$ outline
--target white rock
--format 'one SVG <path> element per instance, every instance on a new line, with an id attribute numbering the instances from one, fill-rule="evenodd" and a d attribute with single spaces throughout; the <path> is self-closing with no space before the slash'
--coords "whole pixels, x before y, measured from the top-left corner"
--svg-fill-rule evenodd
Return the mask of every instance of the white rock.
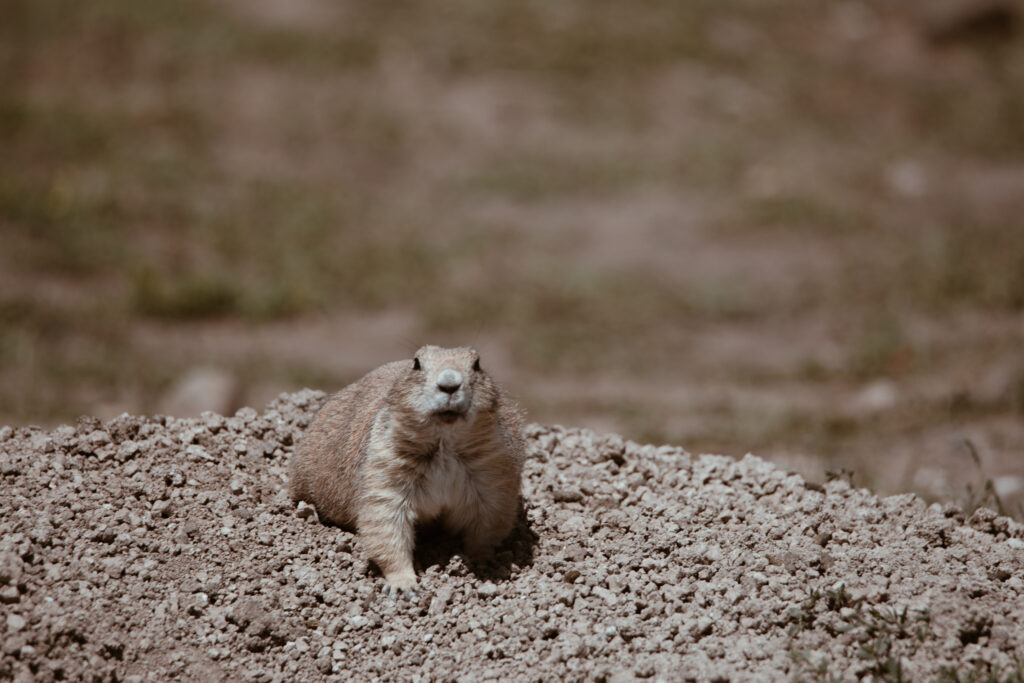
<path id="1" fill-rule="evenodd" d="M 20 615 L 13 613 L 7 615 L 6 624 L 8 633 L 16 633 L 24 629 L 26 622 L 25 618 Z"/>
<path id="2" fill-rule="evenodd" d="M 190 370 L 181 377 L 158 404 L 158 412 L 181 417 L 199 417 L 205 410 L 222 414 L 230 412 L 237 400 L 239 385 L 235 377 L 221 368 L 199 367 Z"/>
<path id="3" fill-rule="evenodd" d="M 898 388 L 894 382 L 887 380 L 879 380 L 869 384 L 860 391 L 852 400 L 852 408 L 856 413 L 864 415 L 873 415 L 893 408 L 896 404 L 899 397 Z"/>

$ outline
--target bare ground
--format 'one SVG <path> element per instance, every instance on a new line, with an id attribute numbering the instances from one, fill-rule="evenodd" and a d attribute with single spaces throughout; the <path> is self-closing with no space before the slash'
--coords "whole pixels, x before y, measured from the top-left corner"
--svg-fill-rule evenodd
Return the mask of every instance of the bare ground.
<path id="1" fill-rule="evenodd" d="M 983 507 L 968 515 L 953 505 L 928 504 L 911 494 L 883 498 L 842 480 L 816 485 L 758 458 L 691 454 L 678 447 L 642 446 L 613 434 L 531 425 L 522 521 L 489 565 L 467 567 L 452 540 L 424 531 L 416 558 L 425 594 L 416 602 L 390 601 L 380 593 L 381 579 L 363 556 L 357 536 L 319 523 L 309 509 L 295 508 L 284 493 L 287 459 L 324 396 L 318 391 L 278 396 L 261 415 L 248 407 L 227 418 L 209 412 L 195 419 L 122 415 L 104 424 L 94 417 L 48 431 L 35 427 L 0 428 L 0 678 L 18 680 L 317 680 L 321 678 L 411 680 L 1021 680 L 1024 651 L 1024 527 Z"/>

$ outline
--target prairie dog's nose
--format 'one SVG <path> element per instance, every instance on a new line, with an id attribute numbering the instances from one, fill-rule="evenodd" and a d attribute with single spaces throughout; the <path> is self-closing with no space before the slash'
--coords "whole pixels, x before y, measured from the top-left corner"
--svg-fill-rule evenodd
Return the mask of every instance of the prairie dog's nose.
<path id="1" fill-rule="evenodd" d="M 437 381 L 437 385 L 440 390 L 446 393 L 451 394 L 455 393 L 461 386 L 462 382 L 462 377 L 460 373 L 450 368 L 442 371 L 438 376 Z"/>

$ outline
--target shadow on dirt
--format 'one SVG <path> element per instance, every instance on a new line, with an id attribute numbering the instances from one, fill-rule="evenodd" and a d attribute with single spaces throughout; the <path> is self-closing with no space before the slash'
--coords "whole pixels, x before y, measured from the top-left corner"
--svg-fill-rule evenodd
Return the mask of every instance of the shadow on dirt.
<path id="1" fill-rule="evenodd" d="M 481 579 L 496 581 L 503 581 L 510 578 L 513 564 L 521 568 L 532 566 L 534 559 L 534 549 L 539 537 L 533 530 L 522 500 L 520 500 L 516 523 L 509 535 L 496 549 L 490 558 L 472 561 L 462 555 L 462 542 L 460 537 L 446 532 L 437 523 L 417 529 L 414 563 L 418 574 L 433 566 L 450 570 L 453 558 L 458 556 L 464 561 L 467 572 Z"/>

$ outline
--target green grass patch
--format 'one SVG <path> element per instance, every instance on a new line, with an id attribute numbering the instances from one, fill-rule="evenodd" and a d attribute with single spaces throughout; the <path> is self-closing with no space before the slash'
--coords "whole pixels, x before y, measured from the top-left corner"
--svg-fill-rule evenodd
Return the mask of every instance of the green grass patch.
<path id="1" fill-rule="evenodd" d="M 865 379 L 882 376 L 895 376 L 904 375 L 912 370 L 917 359 L 918 352 L 908 338 L 899 315 L 893 312 L 882 311 L 866 316 L 859 328 L 854 331 L 848 348 L 847 373 L 854 378 Z"/>
<path id="2" fill-rule="evenodd" d="M 223 275 L 191 274 L 176 278 L 160 277 L 152 269 L 142 268 L 135 275 L 133 291 L 133 307 L 142 314 L 170 318 L 197 318 L 223 316 L 238 311 L 241 298 L 238 288 Z"/>
<path id="3" fill-rule="evenodd" d="M 761 308 L 755 293 L 736 282 L 689 287 L 668 282 L 651 273 L 632 269 L 606 270 L 569 266 L 559 263 L 544 263 L 508 286 L 506 282 L 486 282 L 449 290 L 444 297 L 428 302 L 426 323 L 429 330 L 502 330 L 521 338 L 515 346 L 520 362 L 542 370 L 589 371 L 611 363 L 620 370 L 646 371 L 666 361 L 662 346 L 647 353 L 636 347 L 635 340 L 656 334 L 661 330 L 702 320 L 717 320 L 758 315 Z"/>
<path id="4" fill-rule="evenodd" d="M 945 306 L 952 302 L 992 309 L 1017 310 L 1024 308 L 1024 225 L 985 224 L 958 222 L 957 224 L 938 229 L 923 235 L 918 248 L 907 256 L 903 268 L 907 274 L 912 293 L 921 303 L 931 308 Z"/>
<path id="5" fill-rule="evenodd" d="M 626 7 L 607 0 L 592 2 L 575 1 L 556 5 L 536 2 L 456 3 L 448 5 L 443 15 L 428 7 L 407 3 L 390 3 L 371 14 L 368 23 L 378 32 L 401 35 L 434 65 L 457 73 L 512 70 L 545 74 L 548 78 L 605 79 L 610 75 L 622 75 L 641 68 L 653 68 L 709 54 L 704 26 L 716 4 L 704 0 L 683 4 L 644 0 Z M 458 25 L 465 30 L 451 30 Z"/>
<path id="6" fill-rule="evenodd" d="M 564 155 L 516 152 L 516 154 L 489 160 L 470 174 L 455 182 L 450 192 L 455 196 L 474 195 L 494 195 L 521 202 L 533 202 L 547 200 L 602 196 L 612 193 L 623 192 L 649 181 L 661 172 L 651 166 L 632 161 L 583 158 L 571 158 Z"/>
<path id="7" fill-rule="evenodd" d="M 772 228 L 804 230 L 808 229 L 825 236 L 832 234 L 848 234 L 856 230 L 871 227 L 864 217 L 828 201 L 822 197 L 810 195 L 781 195 L 775 197 L 746 200 L 743 205 L 741 224 L 757 229 Z"/>
<path id="8" fill-rule="evenodd" d="M 789 608 L 790 654 L 796 668 L 797 679 L 810 678 L 817 680 L 841 680 L 841 677 L 831 672 L 827 661 L 812 662 L 806 652 L 797 645 L 801 633 L 814 627 L 819 617 L 828 612 L 840 613 L 840 631 L 857 644 L 857 654 L 867 668 L 866 673 L 883 681 L 895 683 L 908 680 L 902 664 L 903 657 L 912 657 L 921 645 L 933 637 L 931 615 L 926 611 L 911 612 L 907 607 L 879 606 L 869 604 L 865 599 L 852 596 L 843 583 L 833 587 L 824 590 L 812 590 L 809 597 L 798 607 Z"/>
<path id="9" fill-rule="evenodd" d="M 1024 118 L 1024 74 L 1007 66 L 1024 58 L 1024 50 L 1017 46 L 999 56 L 987 61 L 983 73 L 971 78 L 974 84 L 978 78 L 990 87 L 973 89 L 974 97 L 964 97 L 961 89 L 952 87 L 946 79 L 929 79 L 903 84 L 911 89 L 912 96 L 906 100 L 917 129 L 932 143 L 962 153 L 1014 161 L 1024 152 L 1024 128 L 1019 124 Z"/>

